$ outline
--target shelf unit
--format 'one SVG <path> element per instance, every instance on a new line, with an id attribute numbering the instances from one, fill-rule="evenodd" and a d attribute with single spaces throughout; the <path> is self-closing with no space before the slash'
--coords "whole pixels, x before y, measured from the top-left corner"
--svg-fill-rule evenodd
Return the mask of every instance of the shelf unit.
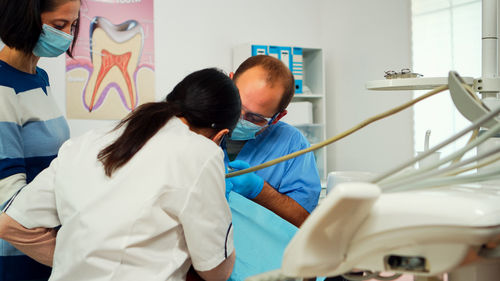
<path id="1" fill-rule="evenodd" d="M 311 144 L 315 144 L 325 139 L 326 135 L 325 84 L 324 64 L 323 51 L 321 48 L 316 48 L 278 44 L 280 45 L 264 44 L 249 43 L 236 46 L 233 49 L 233 72 L 246 59 L 252 55 L 252 46 L 285 46 L 293 48 L 298 47 L 302 49 L 303 75 L 302 79 L 303 83 L 303 93 L 296 93 L 293 98 L 291 103 L 299 103 L 304 102 L 308 103 L 306 108 L 310 108 L 310 111 L 292 111 L 295 106 L 291 104 L 288 109 L 288 114 L 281 120 L 294 126 L 301 131 Z M 314 152 L 316 159 L 318 169 L 322 182 L 326 182 L 327 171 L 326 170 L 326 148 L 322 148 Z"/>

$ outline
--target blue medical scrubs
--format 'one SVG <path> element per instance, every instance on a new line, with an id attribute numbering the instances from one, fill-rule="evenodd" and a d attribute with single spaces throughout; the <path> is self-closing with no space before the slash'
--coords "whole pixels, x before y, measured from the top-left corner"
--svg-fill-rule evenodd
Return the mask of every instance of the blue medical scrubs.
<path id="1" fill-rule="evenodd" d="M 254 172 L 260 176 L 279 192 L 292 198 L 306 210 L 310 213 L 317 205 L 321 189 L 320 179 L 315 160 L 314 154 L 311 152 L 300 156 Z M 235 160 L 242 160 L 254 166 L 306 148 L 310 146 L 307 140 L 298 129 L 284 122 L 278 122 L 268 128 L 254 139 L 247 141 L 237 156 Z"/>

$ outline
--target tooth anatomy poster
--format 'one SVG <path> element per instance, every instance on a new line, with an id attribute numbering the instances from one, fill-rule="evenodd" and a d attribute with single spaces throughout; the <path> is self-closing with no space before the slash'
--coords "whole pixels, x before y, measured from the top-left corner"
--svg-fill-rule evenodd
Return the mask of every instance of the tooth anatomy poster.
<path id="1" fill-rule="evenodd" d="M 73 59 L 67 56 L 66 63 L 66 93 L 67 117 L 75 119 L 121 119 L 140 104 L 155 101 L 154 62 L 153 0 L 93 0 L 82 3 L 80 20 L 80 32 L 73 53 Z"/>

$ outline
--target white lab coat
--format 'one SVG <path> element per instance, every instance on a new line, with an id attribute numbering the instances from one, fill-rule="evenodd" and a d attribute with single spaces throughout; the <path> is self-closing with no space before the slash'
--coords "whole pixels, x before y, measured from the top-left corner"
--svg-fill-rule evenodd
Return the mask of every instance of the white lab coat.
<path id="1" fill-rule="evenodd" d="M 96 160 L 98 152 L 116 138 L 121 131 L 110 133 L 92 131 L 79 138 L 68 140 L 60 150 L 58 158 L 16 197 L 5 213 L 27 228 L 40 227 L 55 227 L 62 224 L 57 236 L 51 280 L 120 280 L 183 280 L 191 262 L 196 270 L 206 271 L 214 268 L 233 252 L 233 246 L 230 211 L 225 198 L 223 151 L 210 140 L 189 130 L 179 119 L 174 117 L 124 166 L 117 170 L 110 179 L 105 176 L 102 164 Z"/>

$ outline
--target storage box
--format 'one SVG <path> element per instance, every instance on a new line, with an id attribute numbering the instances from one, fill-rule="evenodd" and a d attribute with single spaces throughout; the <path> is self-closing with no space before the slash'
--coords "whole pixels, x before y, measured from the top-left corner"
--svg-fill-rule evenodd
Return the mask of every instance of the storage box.
<path id="1" fill-rule="evenodd" d="M 311 102 L 307 101 L 300 102 L 291 102 L 287 108 L 287 114 L 281 120 L 291 125 L 297 125 L 308 124 L 313 123 L 313 107 Z"/>

